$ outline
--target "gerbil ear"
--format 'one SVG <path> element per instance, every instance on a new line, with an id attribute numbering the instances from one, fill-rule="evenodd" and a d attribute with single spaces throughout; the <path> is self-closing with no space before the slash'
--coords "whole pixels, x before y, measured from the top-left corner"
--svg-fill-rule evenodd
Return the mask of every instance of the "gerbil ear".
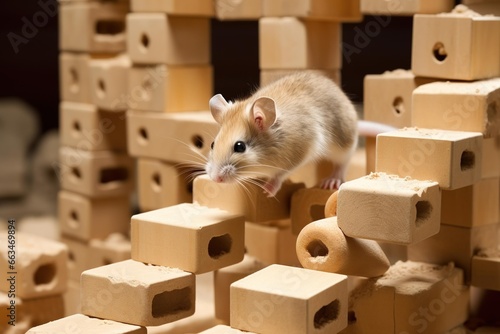
<path id="1" fill-rule="evenodd" d="M 217 123 L 222 124 L 222 120 L 223 116 L 229 104 L 228 103 L 221 94 L 216 94 L 218 95 L 215 95 L 210 99 L 209 104 L 210 110 L 213 117 L 216 121 Z"/>
<path id="2" fill-rule="evenodd" d="M 265 131 L 271 127 L 274 123 L 276 119 L 276 109 L 275 102 L 272 98 L 266 97 L 259 97 L 254 103 L 252 107 L 252 112 L 251 117 L 253 116 L 254 123 L 258 130 Z"/>

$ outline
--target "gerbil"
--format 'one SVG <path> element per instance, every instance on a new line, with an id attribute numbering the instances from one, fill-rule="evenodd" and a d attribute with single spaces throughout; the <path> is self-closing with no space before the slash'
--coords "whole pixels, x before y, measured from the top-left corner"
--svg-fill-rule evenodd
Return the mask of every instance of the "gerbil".
<path id="1" fill-rule="evenodd" d="M 213 143 L 205 169 L 210 178 L 217 182 L 233 182 L 251 179 L 265 179 L 263 188 L 270 196 L 274 196 L 280 188 L 282 183 L 295 169 L 308 162 L 323 158 L 331 160 L 335 165 L 330 178 L 323 182 L 322 187 L 331 189 L 338 188 L 344 179 L 345 167 L 357 146 L 358 131 L 357 114 L 350 100 L 334 82 L 324 76 L 308 73 L 296 73 L 280 79 L 258 90 L 248 99 L 229 103 L 219 94 L 212 97 L 209 104 L 212 115 L 221 127 Z"/>

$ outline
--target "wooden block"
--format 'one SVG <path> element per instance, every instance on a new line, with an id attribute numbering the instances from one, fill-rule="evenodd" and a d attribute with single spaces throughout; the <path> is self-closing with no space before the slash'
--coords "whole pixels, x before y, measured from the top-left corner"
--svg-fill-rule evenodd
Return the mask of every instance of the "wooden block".
<path id="1" fill-rule="evenodd" d="M 85 333 L 100 333 L 104 334 L 108 333 L 137 334 L 146 334 L 148 330 L 144 327 L 136 326 L 122 323 L 110 320 L 99 319 L 80 314 L 75 314 L 70 316 L 32 328 L 26 334 L 54 334 L 67 333 L 67 331 Z"/>
<path id="2" fill-rule="evenodd" d="M 163 112 L 169 113 L 173 112 L 194 111 L 207 110 L 209 100 L 212 96 L 213 84 L 213 68 L 209 65 L 181 66 L 155 65 L 153 66 L 136 66 L 132 67 L 129 73 L 129 90 L 130 94 L 126 96 L 124 101 L 130 109 L 139 110 Z"/>
<path id="3" fill-rule="evenodd" d="M 82 313 L 91 316 L 143 326 L 158 326 L 190 316 L 194 313 L 195 303 L 195 275 L 178 269 L 158 266 L 152 266 L 132 260 L 127 260 L 120 262 L 88 270 L 81 274 L 81 288 Z"/>
<path id="4" fill-rule="evenodd" d="M 0 147 L 0 155 L 10 163 L 0 164 L 0 197 L 20 197 L 27 193 L 28 189 L 28 184 L 27 180 L 28 176 L 28 171 L 27 146 L 19 138 L 16 133 L 5 130 L 3 125 L 0 135 L 0 140 L 2 144 Z"/>
<path id="5" fill-rule="evenodd" d="M 78 282 L 80 279 L 81 273 L 86 270 L 92 268 L 90 264 L 89 253 L 89 247 L 88 242 L 85 242 L 68 237 L 62 236 L 59 240 L 66 245 L 68 249 L 68 258 L 67 265 L 68 275 L 69 279 Z"/>
<path id="6" fill-rule="evenodd" d="M 413 93 L 413 101 L 412 126 L 427 128 L 436 128 L 448 130 L 481 132 L 485 138 L 496 137 L 500 135 L 500 78 L 471 82 L 436 82 L 423 85 L 415 89 Z"/>
<path id="7" fill-rule="evenodd" d="M 290 210 L 291 198 L 294 192 L 304 187 L 303 184 L 285 182 L 279 192 L 272 198 L 267 197 L 261 188 L 253 184 L 244 184 L 245 188 L 236 183 L 217 183 L 213 181 L 206 175 L 196 177 L 193 183 L 193 201 L 201 205 L 225 210 L 234 214 L 243 215 L 246 221 L 257 223 L 262 223 L 290 218 Z"/>
<path id="8" fill-rule="evenodd" d="M 469 9 L 482 15 L 489 15 L 500 16 L 500 2 L 493 0 L 490 2 L 479 2 L 475 3 L 467 4 L 467 6 Z M 500 331 L 500 329 L 497 329 L 497 331 Z"/>
<path id="9" fill-rule="evenodd" d="M 126 109 L 120 100 L 128 89 L 128 77 L 131 66 L 131 61 L 127 54 L 122 54 L 113 58 L 101 59 L 94 59 L 90 61 L 90 83 L 91 101 L 99 108 L 110 111 L 125 111 Z"/>
<path id="10" fill-rule="evenodd" d="M 469 228 L 442 224 L 439 233 L 428 239 L 414 245 L 408 246 L 408 259 L 414 261 L 422 261 L 442 265 L 452 261 L 460 268 L 464 270 L 466 281 L 469 282 L 471 277 L 471 260 L 478 250 L 488 248 L 495 248 L 498 244 L 498 234 L 499 224 L 482 225 Z"/>
<path id="11" fill-rule="evenodd" d="M 500 136 L 496 136 L 498 137 L 483 139 L 483 147 L 482 170 L 482 178 L 496 178 L 500 177 Z"/>
<path id="12" fill-rule="evenodd" d="M 347 168 L 345 178 L 346 181 L 353 180 L 365 176 L 370 173 L 365 172 L 367 168 L 366 155 L 366 151 L 365 147 L 359 147 L 353 154 L 346 167 Z M 365 140 L 366 143 L 366 138 L 374 138 L 372 137 L 366 137 Z"/>
<path id="13" fill-rule="evenodd" d="M 210 328 L 198 333 L 199 334 L 250 334 L 256 334 L 251 332 L 246 331 L 242 331 L 238 330 L 226 325 L 217 325 L 211 328 Z"/>
<path id="14" fill-rule="evenodd" d="M 423 14 L 415 14 L 413 27 L 412 62 L 412 70 L 416 76 L 440 78 L 451 80 L 475 80 L 500 76 L 500 64 L 498 60 L 500 56 L 500 17 L 476 16 L 456 13 L 431 15 Z M 463 37 L 459 39 L 454 38 L 458 35 Z"/>
<path id="15" fill-rule="evenodd" d="M 109 151 L 97 151 L 93 152 L 76 149 L 66 146 L 62 146 L 59 151 L 60 165 L 60 177 L 62 189 L 71 191 L 94 198 L 122 196 L 132 191 L 134 184 L 134 160 L 126 154 Z"/>
<path id="16" fill-rule="evenodd" d="M 63 294 L 65 311 L 65 316 L 69 316 L 75 314 L 80 313 L 81 308 L 80 295 L 80 287 L 79 278 L 77 281 L 70 279 L 68 283 L 67 291 Z"/>
<path id="17" fill-rule="evenodd" d="M 292 233 L 297 236 L 304 227 L 311 222 L 325 218 L 325 206 L 333 191 L 319 188 L 305 188 L 297 191 L 293 194 L 291 202 L 291 210 L 290 214 L 291 218 Z"/>
<path id="18" fill-rule="evenodd" d="M 18 297 L 10 296 L 6 293 L 0 291 L 0 317 L 4 320 L 0 322 L 0 333 L 9 333 L 18 334 L 24 333 L 31 327 L 29 322 L 26 318 L 26 313 L 24 310 L 24 303 L 22 299 Z"/>
<path id="19" fill-rule="evenodd" d="M 134 215 L 131 220 L 132 259 L 152 264 L 179 268 L 191 272 L 198 274 L 210 271 L 234 264 L 242 260 L 244 253 L 244 221 L 242 216 L 231 214 L 222 210 L 209 208 L 193 204 L 186 203 Z M 161 253 L 157 250 L 161 248 Z"/>
<path id="20" fill-rule="evenodd" d="M 66 102 L 60 102 L 60 142 L 62 146 L 67 146 L 83 150 L 94 151 L 103 150 L 126 151 L 127 147 L 126 126 L 126 120 L 124 112 L 119 113 L 100 110 L 93 104 Z"/>
<path id="21" fill-rule="evenodd" d="M 192 182 L 189 181 L 191 172 L 190 169 L 179 167 L 174 164 L 152 159 L 147 159 L 139 158 L 137 166 L 137 178 L 138 182 L 137 186 L 139 205 L 142 212 L 149 211 L 157 209 L 182 203 L 192 203 Z"/>
<path id="22" fill-rule="evenodd" d="M 455 3 L 453 0 L 440 0 L 436 1 L 420 0 L 410 0 L 404 1 L 392 0 L 388 1 L 382 0 L 360 0 L 361 13 L 368 15 L 393 15 L 410 16 L 416 14 L 434 14 L 451 11 Z"/>
<path id="23" fill-rule="evenodd" d="M 201 112 L 166 114 L 151 112 L 127 111 L 127 121 L 128 152 L 131 156 L 142 158 L 152 158 L 188 167 L 197 167 L 203 169 L 210 149 L 210 144 L 215 137 L 219 129 L 219 125 L 214 120 L 210 112 Z"/>
<path id="24" fill-rule="evenodd" d="M 451 190 L 467 186 L 479 181 L 481 177 L 482 143 L 482 137 L 481 133 L 414 128 L 406 128 L 377 135 L 376 152 L 376 171 L 399 175 L 403 177 L 409 176 L 416 179 L 437 181 L 442 189 Z"/>
<path id="25" fill-rule="evenodd" d="M 347 22 L 358 22 L 362 20 L 362 15 L 360 11 L 360 5 L 359 1 L 350 1 L 348 2 L 340 0 L 283 0 L 263 0 L 263 12 L 264 16 L 277 17 L 289 16 L 306 18 L 316 20 L 327 20 Z"/>
<path id="26" fill-rule="evenodd" d="M 80 195 L 80 194 L 62 190 L 58 196 L 58 211 L 60 232 L 65 235 L 84 242 L 87 242 L 95 238 L 103 239 L 116 232 L 125 234 L 129 234 L 131 212 L 129 196 L 112 197 L 99 199 L 95 199 Z"/>
<path id="27" fill-rule="evenodd" d="M 172 16 L 162 13 L 129 13 L 127 16 L 127 50 L 131 60 L 135 64 L 155 64 L 178 65 L 201 65 L 210 64 L 210 21 L 208 18 L 196 17 L 180 17 Z"/>
<path id="28" fill-rule="evenodd" d="M 342 84 L 341 83 L 341 73 L 340 69 L 328 70 L 315 70 L 309 69 L 295 70 L 277 69 L 279 70 L 271 69 L 265 69 L 260 71 L 260 86 L 262 87 L 267 85 L 283 77 L 291 74 L 297 72 L 309 72 L 321 74 L 329 78 L 333 81 L 338 85 Z"/>
<path id="29" fill-rule="evenodd" d="M 0 249 L 0 266 L 5 269 L 5 275 L 6 279 L 0 280 L 0 290 L 8 293 L 12 292 L 21 298 L 37 298 L 56 295 L 64 292 L 66 288 L 67 273 L 66 266 L 68 255 L 67 247 L 62 243 L 33 235 L 25 233 L 17 232 L 14 239 L 7 237 L 14 234 L 7 234 L 13 230 L 9 228 L 9 232 L 4 231 L 0 233 L 0 238 L 5 246 Z M 14 245 L 14 254 L 8 252 L 13 250 L 6 246 Z M 14 244 L 9 242 L 13 240 Z"/>
<path id="30" fill-rule="evenodd" d="M 376 171 L 376 138 L 371 137 L 367 137 L 365 141 L 366 155 L 366 173 L 367 175 L 371 173 Z"/>
<path id="31" fill-rule="evenodd" d="M 414 180 L 410 178 L 401 178 L 395 175 L 388 175 L 384 173 L 373 173 L 365 177 L 342 184 L 339 190 L 337 209 L 338 225 L 347 236 L 361 238 L 406 245 L 418 242 L 438 233 L 440 225 L 441 199 L 441 193 L 438 182 Z"/>
<path id="32" fill-rule="evenodd" d="M 63 51 L 95 52 L 112 53 L 123 52 L 126 48 L 125 30 L 126 24 L 125 20 L 129 7 L 127 2 L 123 1 L 116 1 L 112 2 L 85 2 L 61 3 L 59 9 L 59 48 Z"/>
<path id="33" fill-rule="evenodd" d="M 282 18 L 270 17 L 266 17 L 259 20 L 259 65 L 261 69 L 328 69 L 333 70 L 341 68 L 340 41 L 341 28 L 340 23 L 334 22 L 301 20 L 294 17 L 286 17 Z"/>
<path id="34" fill-rule="evenodd" d="M 471 273 L 471 285 L 485 289 L 500 291 L 500 250 L 496 249 L 490 249 L 482 251 L 477 255 L 472 258 Z"/>
<path id="35" fill-rule="evenodd" d="M 30 299 L 23 300 L 24 309 L 25 315 L 28 320 L 31 328 L 32 327 L 36 326 L 65 317 L 64 312 L 65 308 L 63 296 L 60 293 L 59 295 Z"/>
<path id="36" fill-rule="evenodd" d="M 248 0 L 229 1 L 227 0 L 215 0 L 215 17 L 219 20 L 255 20 L 259 19 L 262 15 L 262 1 Z"/>
<path id="37" fill-rule="evenodd" d="M 492 224 L 496 223 L 500 221 L 499 212 L 500 191 L 499 182 L 499 178 L 494 178 L 490 179 L 483 179 L 473 185 L 450 191 L 442 190 L 441 222 L 448 225 L 467 227 Z"/>
<path id="38" fill-rule="evenodd" d="M 90 92 L 90 82 L 89 63 L 91 56 L 85 53 L 61 52 L 59 56 L 59 79 L 60 83 L 59 88 L 60 98 L 62 101 L 66 101 L 86 103 L 91 103 Z"/>
<path id="39" fill-rule="evenodd" d="M 321 159 L 323 160 L 309 162 L 302 166 L 298 168 L 289 176 L 289 180 L 296 183 L 304 183 L 307 188 L 316 187 L 320 185 L 321 181 L 327 178 L 331 175 L 334 166 L 332 162 L 325 159 Z"/>
<path id="40" fill-rule="evenodd" d="M 212 1 L 200 0 L 131 0 L 131 8 L 132 12 L 149 12 L 147 13 L 158 12 L 165 13 L 171 16 L 206 16 L 210 17 L 214 15 L 214 7 Z"/>
<path id="41" fill-rule="evenodd" d="M 232 284 L 230 292 L 231 304 L 231 327 L 243 330 L 264 333 L 337 333 L 347 326 L 347 276 L 279 265 L 271 265 Z"/>
<path id="42" fill-rule="evenodd" d="M 105 240 L 95 239 L 90 240 L 88 249 L 89 253 L 89 257 L 88 261 L 89 267 L 93 268 L 123 261 L 131 258 L 131 243 L 129 238 L 124 235 L 117 233 L 113 233 L 106 238 Z"/>

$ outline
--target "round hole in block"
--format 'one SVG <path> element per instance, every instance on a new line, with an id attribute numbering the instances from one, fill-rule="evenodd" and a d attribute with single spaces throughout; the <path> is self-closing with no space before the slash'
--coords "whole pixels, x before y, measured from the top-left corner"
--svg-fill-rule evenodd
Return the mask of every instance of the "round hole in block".
<path id="1" fill-rule="evenodd" d="M 357 320 L 356 315 L 354 311 L 348 311 L 348 324 L 352 324 L 356 322 Z"/>
<path id="2" fill-rule="evenodd" d="M 82 178 L 81 177 L 81 173 L 79 168 L 77 167 L 72 167 L 71 170 L 72 175 L 78 179 Z"/>
<path id="3" fill-rule="evenodd" d="M 197 148 L 200 149 L 202 149 L 204 146 L 204 142 L 203 138 L 199 135 L 194 135 L 191 140 L 193 145 Z"/>
<path id="4" fill-rule="evenodd" d="M 69 214 L 68 224 L 70 228 L 74 229 L 78 229 L 80 225 L 79 216 L 77 211 L 73 210 L 71 210 Z"/>
<path id="5" fill-rule="evenodd" d="M 81 130 L 81 126 L 78 120 L 75 120 L 73 123 L 73 130 L 76 132 L 80 132 Z"/>
<path id="6" fill-rule="evenodd" d="M 140 38 L 141 50 L 141 51 L 146 52 L 147 52 L 150 44 L 150 40 L 148 35 L 146 33 L 142 33 Z"/>
<path id="7" fill-rule="evenodd" d="M 181 312 L 189 311 L 192 307 L 192 289 L 188 287 L 184 287 L 186 288 L 172 290 L 170 291 L 165 291 L 154 296 L 152 302 L 152 315 L 154 318 L 158 318 L 174 314 Z"/>
<path id="8" fill-rule="evenodd" d="M 447 57 L 447 53 L 443 44 L 444 43 L 438 42 L 433 46 L 433 50 L 432 50 L 434 58 L 439 62 L 443 62 Z"/>
<path id="9" fill-rule="evenodd" d="M 488 124 L 495 124 L 499 118 L 500 111 L 500 107 L 497 101 L 493 101 L 489 103 L 488 102 L 487 111 L 487 116 Z M 498 138 L 500 138 L 500 136 L 495 136 Z M 490 134 L 494 135 L 493 133 Z"/>
<path id="10" fill-rule="evenodd" d="M 149 137 L 147 129 L 143 127 L 142 127 L 138 129 L 138 139 L 139 143 L 144 145 L 148 144 Z"/>
<path id="11" fill-rule="evenodd" d="M 76 258 L 74 254 L 70 249 L 68 252 L 68 261 L 70 266 L 74 266 L 75 264 Z"/>
<path id="12" fill-rule="evenodd" d="M 151 92 L 153 92 L 155 88 L 156 87 L 151 78 L 151 77 L 147 76 L 149 77 L 145 77 L 141 83 L 139 95 L 140 95 L 140 99 L 144 101 L 149 101 L 151 98 Z"/>
<path id="13" fill-rule="evenodd" d="M 429 219 L 433 210 L 432 204 L 430 202 L 426 201 L 420 201 L 416 203 L 416 219 L 415 224 L 416 222 L 417 227 L 424 223 Z"/>
<path id="14" fill-rule="evenodd" d="M 312 240 L 307 246 L 307 250 L 311 257 L 324 257 L 328 255 L 329 251 L 326 245 L 320 240 Z"/>
<path id="15" fill-rule="evenodd" d="M 152 183 L 152 187 L 155 192 L 157 192 L 161 191 L 162 181 L 162 179 L 160 173 L 156 172 L 151 176 Z"/>
<path id="16" fill-rule="evenodd" d="M 315 313 L 314 318 L 314 328 L 318 329 L 322 328 L 329 323 L 336 320 L 340 313 L 340 303 L 338 299 L 335 300 L 328 304 L 322 307 Z"/>
<path id="17" fill-rule="evenodd" d="M 461 171 L 465 171 L 474 168 L 475 164 L 475 156 L 474 152 L 468 151 L 466 150 L 462 152 L 460 161 L 460 165 Z"/>
<path id="18" fill-rule="evenodd" d="M 45 264 L 38 267 L 33 276 L 35 286 L 36 285 L 43 285 L 51 283 L 54 279 L 56 275 L 56 268 L 55 264 L 51 263 L 47 264 Z"/>
<path id="19" fill-rule="evenodd" d="M 105 81 L 101 78 L 99 78 L 97 82 L 97 94 L 100 99 L 104 98 L 106 93 L 106 86 Z"/>
<path id="20" fill-rule="evenodd" d="M 223 235 L 222 235 L 211 238 L 208 245 L 208 253 L 211 258 L 216 259 L 230 252 L 231 251 L 232 243 L 232 239 L 230 235 L 229 234 L 225 234 Z"/>
<path id="21" fill-rule="evenodd" d="M 405 110 L 403 102 L 403 98 L 399 96 L 397 96 L 393 101 L 393 112 L 398 116 L 404 114 Z"/>
<path id="22" fill-rule="evenodd" d="M 325 212 L 324 214 L 325 209 L 325 205 L 311 205 L 309 214 L 311 219 L 313 219 L 310 221 L 314 221 L 319 220 L 325 218 Z"/>
<path id="23" fill-rule="evenodd" d="M 70 85 L 69 85 L 71 93 L 78 93 L 79 91 L 79 80 L 78 71 L 73 67 L 72 66 L 69 70 L 70 80 Z"/>

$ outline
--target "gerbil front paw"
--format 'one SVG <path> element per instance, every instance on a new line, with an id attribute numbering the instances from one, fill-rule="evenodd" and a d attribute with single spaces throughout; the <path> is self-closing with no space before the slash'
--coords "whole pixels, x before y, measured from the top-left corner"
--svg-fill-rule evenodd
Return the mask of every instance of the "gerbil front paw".
<path id="1" fill-rule="evenodd" d="M 274 197 L 276 194 L 280 189 L 282 184 L 282 180 L 277 178 L 273 178 L 265 183 L 263 187 L 264 189 L 264 193 L 268 193 L 268 197 Z"/>
<path id="2" fill-rule="evenodd" d="M 334 190 L 338 190 L 340 186 L 343 182 L 343 180 L 336 178 L 326 178 L 328 179 L 324 179 L 321 183 L 321 188 L 323 189 Z"/>

